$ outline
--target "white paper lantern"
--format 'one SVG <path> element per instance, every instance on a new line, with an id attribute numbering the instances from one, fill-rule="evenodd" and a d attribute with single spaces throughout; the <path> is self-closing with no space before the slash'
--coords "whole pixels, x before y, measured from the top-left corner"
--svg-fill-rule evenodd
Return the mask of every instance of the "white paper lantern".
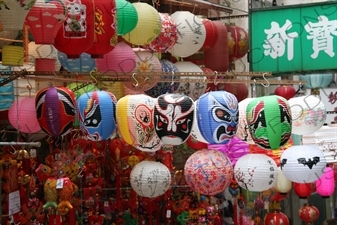
<path id="1" fill-rule="evenodd" d="M 326 160 L 322 151 L 318 147 L 310 145 L 295 145 L 297 146 L 292 146 L 283 152 L 280 159 L 281 168 L 283 173 L 287 178 L 293 182 L 300 183 L 310 183 L 315 181 L 320 178 L 323 173 L 326 166 Z"/>
<path id="2" fill-rule="evenodd" d="M 238 103 L 239 111 L 239 120 L 237 128 L 236 136 L 242 140 L 247 142 L 249 144 L 254 144 L 254 142 L 251 136 L 250 131 L 248 125 L 246 114 L 246 109 L 248 105 L 254 98 L 246 98 Z"/>
<path id="3" fill-rule="evenodd" d="M 187 57 L 192 55 L 199 51 L 203 45 L 205 41 L 206 37 L 206 30 L 202 20 L 195 15 L 190 12 L 186 11 L 175 11 L 170 17 L 175 21 L 177 25 L 178 35 L 178 39 L 176 43 L 169 51 L 172 55 L 179 57 Z"/>
<path id="4" fill-rule="evenodd" d="M 268 189 L 274 186 L 277 179 L 277 165 L 275 161 L 270 157 L 266 155 L 262 154 L 248 154 L 241 157 L 236 163 L 234 169 L 234 176 L 236 180 L 240 187 L 249 191 L 253 191 L 260 192 Z"/>
<path id="5" fill-rule="evenodd" d="M 276 191 L 282 194 L 286 194 L 287 193 L 291 190 L 292 186 L 292 182 L 284 175 L 280 167 L 278 167 L 278 173 L 276 183 L 275 181 L 274 187 Z"/>
<path id="6" fill-rule="evenodd" d="M 323 102 L 318 98 L 312 95 L 302 96 L 289 99 L 288 101 L 291 108 L 292 120 L 292 133 L 299 135 L 304 135 L 313 133 L 318 130 L 324 125 L 326 118 L 326 108 Z"/>
<path id="7" fill-rule="evenodd" d="M 165 193 L 169 189 L 171 182 L 171 174 L 168 168 L 163 164 L 159 162 L 151 161 L 142 161 L 134 166 L 131 172 L 130 177 L 130 181 L 132 189 L 139 195 L 143 197 L 147 197 L 152 198 L 159 196 Z"/>

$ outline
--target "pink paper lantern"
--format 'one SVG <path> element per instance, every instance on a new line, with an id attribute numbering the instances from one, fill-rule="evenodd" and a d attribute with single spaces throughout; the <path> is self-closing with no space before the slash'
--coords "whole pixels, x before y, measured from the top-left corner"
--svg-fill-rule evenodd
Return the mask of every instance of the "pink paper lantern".
<path id="1" fill-rule="evenodd" d="M 9 121 L 10 123 L 13 127 L 21 132 L 26 133 L 35 133 L 41 130 L 36 114 L 35 99 L 35 97 L 19 97 L 11 106 L 9 109 L 8 114 Z"/>
<path id="2" fill-rule="evenodd" d="M 214 195 L 224 191 L 230 184 L 233 176 L 233 168 L 230 160 L 226 155 L 219 151 L 213 150 L 204 149 L 195 152 L 188 158 L 185 164 L 184 171 L 185 180 L 190 187 L 195 191 L 201 194 L 208 195 Z"/>
<path id="3" fill-rule="evenodd" d="M 330 196 L 334 193 L 335 187 L 334 172 L 332 168 L 330 167 L 326 167 L 323 174 L 319 179 L 315 181 L 316 191 L 316 192 L 324 198 L 326 198 Z"/>

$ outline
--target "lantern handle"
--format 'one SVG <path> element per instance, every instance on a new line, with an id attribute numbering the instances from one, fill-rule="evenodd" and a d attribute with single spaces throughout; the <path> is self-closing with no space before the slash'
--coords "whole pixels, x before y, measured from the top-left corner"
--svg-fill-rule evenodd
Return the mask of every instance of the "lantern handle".
<path id="1" fill-rule="evenodd" d="M 270 84 L 269 80 L 264 76 L 268 75 L 265 73 L 264 72 L 262 76 L 263 78 L 266 82 L 266 84 L 262 83 L 260 84 L 265 87 L 266 87 L 266 88 L 270 86 Z"/>
<path id="2" fill-rule="evenodd" d="M 133 73 L 132 75 L 132 79 L 136 82 L 132 84 L 134 85 L 132 86 L 138 87 L 139 83 L 135 76 L 136 76 L 136 73 Z"/>
<path id="3" fill-rule="evenodd" d="M 217 80 L 218 78 L 218 72 L 216 71 L 214 71 L 215 75 L 213 83 L 215 84 L 213 85 L 218 85 L 219 81 Z"/>

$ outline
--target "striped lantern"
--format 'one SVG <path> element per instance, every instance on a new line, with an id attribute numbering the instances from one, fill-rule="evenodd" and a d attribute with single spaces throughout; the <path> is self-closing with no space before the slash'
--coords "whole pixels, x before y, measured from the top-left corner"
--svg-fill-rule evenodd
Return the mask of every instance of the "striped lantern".
<path id="1" fill-rule="evenodd" d="M 58 54 L 58 58 L 62 66 L 69 72 L 89 72 L 95 69 L 96 68 L 96 64 L 95 59 L 91 58 L 91 56 L 90 55 L 86 53 L 82 53 L 79 58 L 73 59 L 75 58 L 68 58 L 68 56 L 66 54 L 59 51 Z"/>
<path id="2" fill-rule="evenodd" d="M 5 66 L 23 66 L 24 64 L 24 48 L 21 46 L 16 46 L 6 45 L 2 47 L 2 65 Z"/>
<path id="3" fill-rule="evenodd" d="M 117 117 L 117 123 L 121 137 L 129 144 L 142 151 L 149 152 L 154 152 L 160 149 L 162 145 L 160 139 L 156 136 L 155 129 L 155 125 L 153 117 L 154 110 L 156 99 L 150 97 L 144 94 L 138 94 L 136 95 L 128 95 L 118 100 L 117 105 L 116 113 Z"/>
<path id="4" fill-rule="evenodd" d="M 112 93 L 104 91 L 92 91 L 82 94 L 78 99 L 76 108 L 79 121 L 79 125 L 81 130 L 88 140 L 95 141 L 99 141 L 106 140 L 115 132 L 116 128 L 116 98 Z"/>
<path id="5" fill-rule="evenodd" d="M 38 121 L 42 130 L 47 134 L 54 137 L 63 136 L 69 133 L 73 127 L 73 124 L 75 120 L 75 108 L 76 102 L 74 93 L 69 89 L 65 87 L 48 87 L 39 91 L 36 95 L 35 99 L 36 113 Z"/>
<path id="6" fill-rule="evenodd" d="M 203 143 L 208 143 L 203 136 L 200 130 L 198 120 L 198 110 L 197 105 L 199 100 L 195 100 L 197 101 L 194 101 L 195 111 L 194 115 L 194 119 L 193 123 L 190 137 L 194 138 L 194 139 L 199 141 Z"/>
<path id="7" fill-rule="evenodd" d="M 124 0 L 116 0 L 117 21 L 118 25 L 117 24 L 118 32 L 118 36 L 122 36 L 130 32 L 136 27 L 138 20 L 138 14 L 133 4 L 128 1 Z"/>

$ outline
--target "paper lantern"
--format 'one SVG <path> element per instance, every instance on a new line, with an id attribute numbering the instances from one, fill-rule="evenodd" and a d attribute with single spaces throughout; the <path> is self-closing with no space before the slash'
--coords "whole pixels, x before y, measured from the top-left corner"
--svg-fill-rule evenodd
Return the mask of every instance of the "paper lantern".
<path id="1" fill-rule="evenodd" d="M 146 3 L 138 2 L 134 2 L 136 3 L 132 3 L 136 10 L 138 15 L 138 21 L 136 27 L 130 32 L 124 35 L 123 36 L 124 39 L 130 43 L 136 45 L 145 45 L 152 42 L 160 33 L 161 29 L 162 26 L 160 17 L 158 12 L 155 8 L 150 5 Z"/>
<path id="2" fill-rule="evenodd" d="M 292 186 L 292 182 L 285 176 L 284 175 L 280 167 L 278 167 L 278 172 L 277 179 L 274 185 L 275 190 L 280 193 L 282 194 L 286 194 L 287 193 L 291 190 Z"/>
<path id="3" fill-rule="evenodd" d="M 58 54 L 58 58 L 62 66 L 69 72 L 90 72 L 96 68 L 96 64 L 95 59 L 91 58 L 91 56 L 90 55 L 86 53 L 82 53 L 79 58 L 68 58 L 68 56 L 64 53 L 59 51 Z"/>
<path id="4" fill-rule="evenodd" d="M 306 81 L 306 82 L 303 86 L 306 88 L 312 89 L 325 88 L 330 84 L 333 79 L 333 74 L 308 74 L 306 75 L 300 75 L 299 78 L 301 80 Z"/>
<path id="5" fill-rule="evenodd" d="M 113 50 L 106 54 L 101 58 L 96 59 L 96 65 L 99 72 L 107 72 L 116 73 L 117 76 L 120 73 L 128 73 L 132 71 L 133 71 L 136 66 L 136 54 L 131 47 L 124 42 L 119 42 L 115 47 Z"/>
<path id="6" fill-rule="evenodd" d="M 133 146 L 142 151 L 151 152 L 155 152 L 161 148 L 162 144 L 160 140 L 156 135 L 155 130 L 155 126 L 153 118 L 154 108 L 156 100 L 144 94 L 137 95 L 128 95 L 118 100 L 117 105 L 116 113 L 117 117 L 117 122 L 120 134 L 125 141 L 127 143 Z"/>
<path id="7" fill-rule="evenodd" d="M 327 116 L 326 108 L 323 102 L 318 98 L 312 95 L 302 96 L 293 98 L 288 101 L 291 108 L 292 122 L 292 133 L 299 135 L 306 135 L 311 134 L 315 132 L 321 128 L 324 124 Z"/>
<path id="8" fill-rule="evenodd" d="M 35 71 L 45 71 L 54 72 L 55 70 L 55 59 L 41 58 L 36 58 L 35 61 Z"/>
<path id="9" fill-rule="evenodd" d="M 165 144 L 175 145 L 179 145 L 185 142 L 189 136 L 191 132 L 192 126 L 194 119 L 195 107 L 193 101 L 190 97 L 184 95 L 176 94 L 163 94 L 157 98 L 157 101 L 154 108 L 154 113 L 153 115 L 154 119 L 155 131 L 157 135 L 161 140 Z"/>
<path id="10" fill-rule="evenodd" d="M 263 148 L 268 149 L 276 149 L 286 144 L 290 138 L 291 134 L 291 125 L 292 121 L 291 116 L 290 107 L 287 100 L 282 97 L 274 95 L 275 96 L 267 96 L 255 98 L 248 104 L 246 111 L 248 125 L 252 138 L 257 145 Z"/>
<path id="11" fill-rule="evenodd" d="M 217 90 L 223 90 L 231 93 L 235 95 L 238 101 L 239 102 L 247 98 L 249 94 L 249 91 L 247 85 L 244 83 L 222 83 L 217 85 Z"/>
<path id="12" fill-rule="evenodd" d="M 287 225 L 291 224 L 289 222 L 288 216 L 283 213 L 278 211 L 273 211 L 275 212 L 270 212 L 265 215 L 264 220 L 264 225 Z"/>
<path id="13" fill-rule="evenodd" d="M 117 24 L 118 31 L 118 35 L 122 36 L 132 31 L 136 26 L 138 22 L 138 14 L 133 4 L 125 0 L 116 0 L 117 21 L 118 25 Z"/>
<path id="14" fill-rule="evenodd" d="M 295 194 L 301 199 L 305 199 L 313 193 L 313 184 L 311 183 L 301 183 L 293 182 L 293 186 Z"/>
<path id="15" fill-rule="evenodd" d="M 209 92 L 202 95 L 197 102 L 197 116 L 198 124 L 200 131 L 202 135 L 208 143 L 215 144 L 224 144 L 228 142 L 235 134 L 237 129 L 239 112 L 238 109 L 238 103 L 236 97 L 232 94 L 228 92 L 222 91 L 215 91 L 213 92 Z"/>
<path id="16" fill-rule="evenodd" d="M 56 36 L 54 44 L 53 44 L 57 50 L 66 54 L 68 58 L 79 58 L 81 54 L 85 52 L 91 48 L 94 42 L 95 19 L 94 0 L 74 0 L 72 1 L 65 1 L 66 7 L 68 10 L 67 15 L 62 27 L 59 30 Z"/>
<path id="17" fill-rule="evenodd" d="M 35 97 L 20 97 L 16 100 L 15 100 L 9 109 L 8 114 L 8 118 L 11 125 L 16 129 L 21 132 L 26 133 L 35 133 L 41 130 L 39 123 L 36 116 L 35 99 Z"/>
<path id="18" fill-rule="evenodd" d="M 175 11 L 170 17 L 177 23 L 178 37 L 177 42 L 169 51 L 173 56 L 182 57 L 187 57 L 192 55 L 199 51 L 203 45 L 205 41 L 206 37 L 206 30 L 204 25 L 200 18 L 188 11 Z"/>
<path id="19" fill-rule="evenodd" d="M 242 28 L 238 26 L 234 25 L 230 24 L 232 25 L 226 25 L 228 34 L 228 47 L 229 61 L 234 61 L 243 57 L 248 53 L 249 47 L 249 39 L 247 31 Z"/>
<path id="20" fill-rule="evenodd" d="M 157 56 L 150 52 L 143 49 L 138 49 L 138 51 L 135 51 L 136 57 L 136 65 L 134 70 L 136 74 L 135 73 L 135 78 L 130 82 L 124 82 L 124 85 L 130 89 L 137 90 L 145 91 L 150 89 L 154 87 L 157 83 L 159 77 L 146 75 L 151 73 L 154 72 L 162 72 L 162 66 Z M 142 73 L 140 74 L 136 75 L 138 74 L 136 73 Z"/>
<path id="21" fill-rule="evenodd" d="M 306 225 L 310 225 L 314 223 L 313 222 L 319 218 L 319 213 L 320 215 L 318 208 L 315 207 L 315 206 L 305 203 L 298 211 L 298 215 L 302 221 L 304 221 Z"/>
<path id="22" fill-rule="evenodd" d="M 22 46 L 14 46 L 6 45 L 2 47 L 2 65 L 5 66 L 23 66 L 24 62 L 24 50 Z"/>
<path id="23" fill-rule="evenodd" d="M 215 195 L 224 191 L 230 184 L 233 174 L 233 168 L 229 159 L 226 155 L 216 150 L 207 149 L 203 149 L 195 152 L 188 158 L 185 164 L 184 171 L 185 180 L 192 190 L 198 193 L 205 195 Z"/>
<path id="24" fill-rule="evenodd" d="M 246 110 L 249 103 L 249 102 L 253 100 L 253 98 L 246 98 L 238 103 L 239 113 L 239 118 L 237 127 L 236 136 L 240 138 L 241 140 L 245 141 L 250 144 L 254 144 L 254 142 L 251 136 L 248 125 L 246 114 Z"/>
<path id="25" fill-rule="evenodd" d="M 206 37 L 203 45 L 201 49 L 204 51 L 206 51 L 214 47 L 217 41 L 219 35 L 218 30 L 213 22 L 213 21 L 210 20 L 206 18 L 202 17 L 201 16 L 201 21 L 203 24 L 205 28 L 206 33 Z"/>
<path id="26" fill-rule="evenodd" d="M 174 91 L 178 88 L 179 84 L 178 82 L 158 82 L 154 87 L 144 92 L 148 95 L 152 97 L 157 97 L 161 95 L 162 94 L 168 93 L 172 93 Z M 171 77 L 165 76 L 163 76 L 163 79 L 176 79 L 176 76 L 174 76 L 174 73 L 179 72 L 177 67 L 171 62 L 165 59 L 161 59 L 160 61 L 162 69 L 162 72 L 167 73 L 171 73 L 172 75 Z"/>
<path id="27" fill-rule="evenodd" d="M 55 69 L 52 71 L 59 71 L 61 67 L 61 64 L 58 58 L 58 52 L 53 45 L 49 44 L 37 44 L 34 42 L 29 42 L 28 47 L 28 60 L 35 65 L 36 64 L 36 60 L 37 58 L 44 59 L 54 59 L 54 65 Z M 39 71 L 43 71 L 42 69 Z"/>
<path id="28" fill-rule="evenodd" d="M 196 139 L 191 135 L 187 140 L 186 143 L 189 147 L 195 150 L 199 150 L 207 148 L 208 146 L 207 144 Z"/>
<path id="29" fill-rule="evenodd" d="M 198 120 L 197 115 L 198 117 L 197 106 L 198 100 L 197 100 L 195 101 L 194 102 L 195 111 L 194 115 L 194 119 L 192 127 L 191 134 L 190 133 L 191 137 L 192 137 L 197 140 L 203 143 L 207 143 L 208 145 L 208 143 L 203 136 L 201 132 L 199 127 Z"/>
<path id="30" fill-rule="evenodd" d="M 236 181 L 238 182 L 239 186 L 246 190 L 259 192 L 267 190 L 272 187 L 273 187 L 277 179 L 277 166 L 274 160 L 268 156 L 261 154 L 247 154 L 238 159 L 235 165 L 234 170 L 234 176 Z"/>
<path id="31" fill-rule="evenodd" d="M 281 85 L 275 89 L 274 94 L 279 96 L 283 97 L 288 100 L 292 98 L 296 95 L 296 91 L 293 86 L 287 85 Z"/>
<path id="32" fill-rule="evenodd" d="M 178 35 L 177 26 L 175 22 L 168 14 L 160 13 L 159 14 L 161 21 L 161 30 L 159 35 L 152 42 L 145 46 L 143 47 L 151 51 L 160 53 L 164 53 L 168 51 L 170 49 L 176 44 L 178 37 Z"/>
<path id="33" fill-rule="evenodd" d="M 112 51 L 118 42 L 117 38 L 117 32 L 116 5 L 115 0 L 94 0 L 95 12 L 95 27 L 94 40 L 93 45 L 85 52 L 91 55 L 91 58 L 102 58 L 104 54 L 106 54 Z"/>
<path id="34" fill-rule="evenodd" d="M 85 93 L 80 96 L 77 101 L 77 106 L 76 108 L 79 121 L 80 128 L 81 130 L 88 140 L 95 141 L 99 141 L 108 139 L 113 133 L 116 129 L 116 116 L 115 118 L 116 110 L 116 98 L 112 93 L 104 91 L 93 91 L 91 92 Z"/>
<path id="35" fill-rule="evenodd" d="M 40 0 L 36 0 L 34 5 L 31 9 L 27 15 L 25 19 L 25 23 L 28 27 L 30 32 L 33 36 L 36 44 L 54 44 L 57 33 L 61 27 L 66 18 L 67 10 L 63 1 L 54 0 L 50 1 Z"/>
<path id="36" fill-rule="evenodd" d="M 212 21 L 218 31 L 218 38 L 213 48 L 209 49 L 210 50 L 205 51 L 204 56 L 205 66 L 215 71 L 222 72 L 223 72 L 227 71 L 229 67 L 228 52 L 228 42 L 227 29 L 225 25 L 220 21 Z"/>
<path id="37" fill-rule="evenodd" d="M 39 91 L 36 95 L 35 99 L 36 113 L 39 124 L 42 130 L 47 134 L 54 137 L 63 136 L 69 133 L 73 126 L 75 119 L 75 108 L 76 102 L 74 93 L 66 87 L 48 87 Z"/>
<path id="38" fill-rule="evenodd" d="M 201 95 L 205 93 L 208 84 L 203 81 L 206 79 L 206 76 L 195 76 L 197 77 L 191 76 L 181 76 L 180 78 L 185 81 L 180 83 L 177 89 L 174 93 L 177 93 L 186 95 L 192 98 L 194 101 L 198 99 Z M 197 65 L 191 62 L 187 61 L 183 61 L 179 62 L 176 62 L 175 65 L 180 73 L 187 73 L 191 72 L 198 73 L 203 73 L 203 70 Z M 200 80 L 200 82 L 189 82 L 189 79 L 194 80 Z"/>
<path id="39" fill-rule="evenodd" d="M 170 188 L 171 180 L 171 174 L 168 168 L 163 164 L 159 162 L 149 161 L 144 160 L 134 166 L 130 174 L 130 183 L 133 190 L 139 195 L 143 197 L 154 198 L 162 195 Z"/>
<path id="40" fill-rule="evenodd" d="M 295 145 L 297 146 L 292 146 L 283 152 L 280 159 L 281 163 L 281 168 L 285 176 L 290 180 L 294 182 L 301 183 L 308 183 L 313 182 L 320 178 L 324 171 L 326 165 L 326 161 L 324 156 L 322 152 L 316 146 L 308 145 Z"/>
<path id="41" fill-rule="evenodd" d="M 321 177 L 317 180 L 315 182 L 316 190 L 317 194 L 318 194 L 324 198 L 328 198 L 329 197 L 334 193 L 335 189 L 334 171 L 333 170 L 331 167 L 326 167 L 324 170 L 324 172 Z"/>

